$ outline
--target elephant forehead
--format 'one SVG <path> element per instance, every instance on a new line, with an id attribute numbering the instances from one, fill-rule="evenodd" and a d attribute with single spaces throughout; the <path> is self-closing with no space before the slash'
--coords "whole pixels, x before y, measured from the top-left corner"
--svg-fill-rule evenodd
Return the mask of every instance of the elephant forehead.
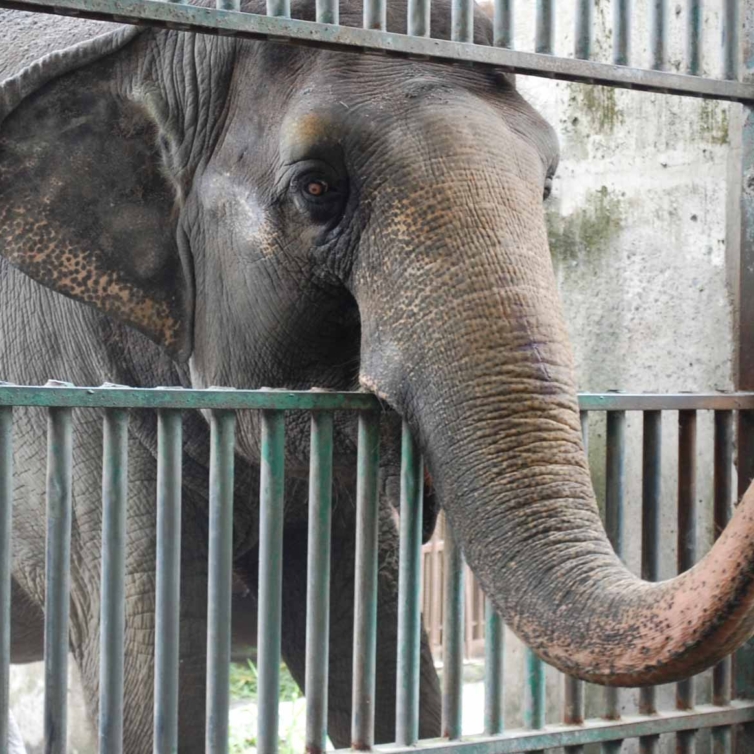
<path id="1" fill-rule="evenodd" d="M 281 135 L 281 151 L 288 162 L 304 157 L 307 150 L 317 147 L 335 147 L 341 142 L 341 131 L 338 119 L 333 112 L 323 111 L 316 111 L 298 112 L 294 111 L 284 119 Z"/>

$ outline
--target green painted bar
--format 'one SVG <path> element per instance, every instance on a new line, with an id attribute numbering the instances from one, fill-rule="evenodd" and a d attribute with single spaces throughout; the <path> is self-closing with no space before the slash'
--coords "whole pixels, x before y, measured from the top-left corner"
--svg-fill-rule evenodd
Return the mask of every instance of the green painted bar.
<path id="1" fill-rule="evenodd" d="M 103 467 L 102 490 L 103 507 L 101 564 L 99 730 L 99 750 L 108 754 L 123 754 L 124 646 L 125 618 L 125 563 L 128 490 L 128 411 L 123 409 L 107 409 L 103 422 Z"/>
<path id="2" fill-rule="evenodd" d="M 631 36 L 631 0 L 614 0 L 613 5 L 613 35 L 614 39 L 613 52 L 613 61 L 615 65 L 624 66 L 630 66 Z"/>
<path id="3" fill-rule="evenodd" d="M 12 549 L 11 540 L 13 493 L 13 417 L 12 408 L 0 408 L 0 750 L 7 745 L 9 734 L 9 695 L 10 669 L 11 583 Z"/>
<path id="4" fill-rule="evenodd" d="M 375 412 L 365 412 L 359 415 L 357 474 L 357 516 L 353 666 L 352 731 L 353 748 L 360 751 L 370 751 L 374 743 L 374 701 L 375 697 L 378 552 L 378 526 L 379 414 Z"/>
<path id="5" fill-rule="evenodd" d="M 607 414 L 606 488 L 605 521 L 606 531 L 616 554 L 623 559 L 624 537 L 625 460 L 625 411 L 614 411 Z M 620 720 L 620 691 L 616 688 L 609 687 L 604 690 L 605 708 L 605 719 L 610 720 Z M 602 754 L 619 754 L 621 747 L 621 741 L 603 742 Z"/>
<path id="6" fill-rule="evenodd" d="M 408 35 L 416 37 L 430 37 L 430 0 L 408 0 Z"/>
<path id="7" fill-rule="evenodd" d="M 452 41 L 466 43 L 472 43 L 474 36 L 474 15 L 473 17 L 474 4 L 473 0 L 452 0 L 451 13 L 451 37 Z"/>
<path id="8" fill-rule="evenodd" d="M 418 741 L 419 717 L 419 697 L 421 618 L 421 560 L 423 492 L 423 463 L 420 451 L 413 438 L 408 425 L 404 420 L 402 430 L 402 444 L 400 490 L 400 525 L 397 671 L 396 708 L 396 741 L 398 745 L 409 745 Z"/>
<path id="9" fill-rule="evenodd" d="M 231 410 L 258 409 L 344 411 L 382 411 L 378 398 L 369 393 L 268 390 L 188 390 L 177 388 L 160 389 L 99 387 L 95 388 L 77 388 L 29 387 L 0 385 L 0 406 L 75 407 L 155 409 L 227 409 Z M 633 393 L 579 394 L 580 410 L 612 411 L 624 410 L 754 410 L 754 392 L 734 392 L 730 393 L 688 393 L 673 394 Z"/>
<path id="10" fill-rule="evenodd" d="M 575 57 L 579 59 L 589 60 L 592 54 L 593 20 L 593 6 L 594 0 L 577 0 L 575 28 Z"/>
<path id="11" fill-rule="evenodd" d="M 493 21 L 493 35 L 494 39 L 493 44 L 496 47 L 511 49 L 513 48 L 513 36 L 514 32 L 513 17 L 513 0 L 494 0 Z"/>
<path id="12" fill-rule="evenodd" d="M 333 435 L 333 418 L 331 413 L 314 412 L 311 418 L 311 441 L 308 538 L 306 660 L 305 686 L 306 690 L 306 736 L 305 749 L 308 754 L 320 754 L 325 751 L 327 736 L 330 580 L 332 498 Z"/>
<path id="13" fill-rule="evenodd" d="M 44 704 L 44 737 L 46 754 L 65 754 L 67 747 L 67 711 L 69 630 L 70 562 L 72 509 L 72 411 L 65 408 L 49 409 L 48 422 L 47 488 L 47 535 L 46 540 L 44 634 L 45 689 Z"/>
<path id="14" fill-rule="evenodd" d="M 626 739 L 670 733 L 685 730 L 747 724 L 754 722 L 754 702 L 734 702 L 728 707 L 722 708 L 711 705 L 700 705 L 692 712 L 671 711 L 659 713 L 653 716 L 627 715 L 618 721 L 607 721 L 603 719 L 587 720 L 584 726 L 549 725 L 543 730 L 511 730 L 495 737 L 471 736 L 460 741 L 449 742 L 444 739 L 435 739 L 412 747 L 380 746 L 374 749 L 381 754 L 415 754 L 420 751 L 429 754 L 518 754 L 580 745 L 597 744 L 610 741 L 618 742 Z M 352 750 L 341 750 L 343 754 Z"/>
<path id="15" fill-rule="evenodd" d="M 180 621 L 181 505 L 182 470 L 182 414 L 176 410 L 159 410 L 158 415 L 157 512 L 157 571 L 156 575 L 154 717 L 154 754 L 176 754 L 178 739 L 179 649 Z"/>
<path id="16" fill-rule="evenodd" d="M 502 620 L 489 599 L 485 599 L 485 734 L 489 736 L 500 735 L 504 730 L 504 688 L 503 684 L 504 672 L 505 628 Z"/>
<path id="17" fill-rule="evenodd" d="M 555 0 L 536 0 L 535 53 L 553 55 L 553 50 L 555 27 Z"/>
<path id="18" fill-rule="evenodd" d="M 240 0 L 216 0 L 216 9 L 223 11 L 231 11 L 240 12 Z"/>
<path id="19" fill-rule="evenodd" d="M 234 456 L 236 416 L 232 411 L 214 410 L 210 422 L 211 432 L 209 485 L 208 613 L 207 627 L 206 754 L 227 754 L 228 748 L 230 696 L 231 618 L 233 538 Z"/>
<path id="20" fill-rule="evenodd" d="M 261 448 L 259 572 L 258 625 L 257 655 L 258 659 L 258 723 L 257 746 L 258 754 L 278 754 L 278 738 L 279 673 L 281 658 L 282 567 L 284 504 L 285 428 L 283 411 L 269 410 L 262 412 Z"/>
<path id="21" fill-rule="evenodd" d="M 738 80 L 740 73 L 740 35 L 741 21 L 739 0 L 724 0 L 723 26 L 722 33 L 722 46 L 724 77 L 730 80 Z"/>
<path id="22" fill-rule="evenodd" d="M 543 662 L 527 647 L 525 653 L 526 681 L 524 715 L 524 724 L 531 730 L 540 730 L 544 728 L 545 724 L 546 696 L 546 688 L 545 667 Z M 542 749 L 534 749 L 538 754 L 542 754 Z"/>
<path id="23" fill-rule="evenodd" d="M 733 513 L 733 483 L 732 474 L 734 453 L 733 448 L 733 413 L 729 411 L 721 411 L 714 414 L 714 525 L 715 539 L 719 536 L 728 523 Z M 713 669 L 713 703 L 720 706 L 729 705 L 732 695 L 732 662 L 729 656 L 722 661 Z M 731 754 L 732 740 L 732 729 L 726 726 L 712 729 L 712 754 Z"/>
<path id="24" fill-rule="evenodd" d="M 650 41 L 651 67 L 656 70 L 664 70 L 666 66 L 667 54 L 667 41 L 666 4 L 667 0 L 651 0 L 650 6 L 651 12 L 651 37 Z"/>
<path id="25" fill-rule="evenodd" d="M 687 74 L 697 76 L 702 74 L 703 40 L 703 19 L 702 0 L 689 0 L 688 4 L 687 21 Z"/>
<path id="26" fill-rule="evenodd" d="M 339 22 L 339 5 L 338 0 L 316 0 L 316 21 L 319 23 L 337 25 Z"/>
<path id="27" fill-rule="evenodd" d="M 460 545 L 454 536 L 451 526 L 446 522 L 443 548 L 444 562 L 444 589 L 445 601 L 443 613 L 443 669 L 442 680 L 443 684 L 442 705 L 442 736 L 450 740 L 458 740 L 462 733 L 462 698 L 464 642 L 464 563 Z"/>

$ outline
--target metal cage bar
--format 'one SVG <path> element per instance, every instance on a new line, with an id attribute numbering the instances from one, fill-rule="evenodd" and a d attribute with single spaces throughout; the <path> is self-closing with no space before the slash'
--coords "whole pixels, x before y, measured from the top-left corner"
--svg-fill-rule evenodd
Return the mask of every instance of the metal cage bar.
<path id="1" fill-rule="evenodd" d="M 697 76 L 702 74 L 702 58 L 703 26 L 702 0 L 688 0 L 687 33 L 687 74 Z"/>
<path id="2" fill-rule="evenodd" d="M 661 486 L 662 422 L 661 411 L 652 410 L 643 413 L 642 476 L 642 561 L 641 572 L 642 578 L 648 581 L 659 581 Z M 652 686 L 640 689 L 639 700 L 639 709 L 642 714 L 651 715 L 656 714 L 656 688 Z M 638 739 L 641 754 L 657 754 L 659 743 L 659 736 L 651 736 Z"/>
<path id="3" fill-rule="evenodd" d="M 613 61 L 615 65 L 624 66 L 630 66 L 631 38 L 631 29 L 630 25 L 631 17 L 631 0 L 613 0 L 613 36 L 614 40 L 613 53 Z"/>
<path id="4" fill-rule="evenodd" d="M 208 608 L 207 629 L 206 754 L 228 754 L 230 692 L 231 621 L 233 534 L 234 457 L 236 416 L 232 411 L 214 410 L 210 416 L 211 439 L 210 450 L 209 495 Z"/>
<path id="5" fill-rule="evenodd" d="M 419 733 L 419 695 L 421 632 L 421 564 L 423 479 L 423 460 L 407 424 L 404 420 L 402 428 L 400 495 L 399 580 L 398 613 L 396 715 L 396 743 L 404 746 L 416 743 Z"/>
<path id="6" fill-rule="evenodd" d="M 622 558 L 624 554 L 624 507 L 625 485 L 625 431 L 626 417 L 624 411 L 616 411 L 607 414 L 606 490 L 605 511 L 605 525 L 608 537 L 617 555 Z M 618 688 L 608 687 L 604 693 L 604 701 L 605 709 L 604 716 L 606 720 L 620 720 L 620 692 Z M 621 747 L 621 740 L 604 742 L 602 748 L 603 754 L 618 754 Z"/>
<path id="7" fill-rule="evenodd" d="M 536 7 L 536 30 L 535 49 L 536 53 L 551 55 L 553 51 L 555 24 L 555 10 L 554 6 L 555 0 L 537 0 Z"/>
<path id="8" fill-rule="evenodd" d="M 590 60 L 592 52 L 593 22 L 593 6 L 594 0 L 577 0 L 575 23 L 575 57 L 579 59 Z"/>
<path id="9" fill-rule="evenodd" d="M 267 410 L 262 413 L 261 430 L 259 585 L 258 610 L 257 668 L 258 674 L 258 722 L 257 749 L 260 754 L 276 754 L 278 750 L 278 733 L 281 648 L 282 589 L 282 562 L 284 507 L 285 414 L 279 410 Z"/>
<path id="10" fill-rule="evenodd" d="M 308 534 L 306 660 L 305 664 L 306 712 L 306 751 L 315 754 L 325 751 L 327 737 L 329 635 L 330 577 L 332 498 L 333 456 L 333 414 L 322 412 L 313 412 L 311 419 L 311 443 Z"/>
<path id="11" fill-rule="evenodd" d="M 374 712 L 376 657 L 376 630 L 378 563 L 378 513 L 379 415 L 375 412 L 365 412 L 359 415 L 357 473 L 357 504 L 355 600 L 353 670 L 352 735 L 353 748 L 362 751 L 369 751 L 374 745 Z"/>
<path id="12" fill-rule="evenodd" d="M 10 733 L 9 718 L 10 692 L 11 590 L 12 545 L 11 538 L 13 495 L 13 408 L 0 408 L 0 747 L 7 746 Z"/>
<path id="13" fill-rule="evenodd" d="M 49 754 L 65 754 L 67 746 L 67 712 L 69 628 L 71 524 L 72 518 L 72 417 L 70 408 L 51 408 L 48 413 L 47 489 L 47 522 L 45 584 L 44 644 L 45 682 L 44 708 L 45 751 Z"/>
<path id="14" fill-rule="evenodd" d="M 490 600 L 486 598 L 485 603 L 485 713 L 485 735 L 492 736 L 501 734 L 504 729 L 504 688 L 503 684 L 504 664 L 504 624 Z"/>
<path id="15" fill-rule="evenodd" d="M 123 748 L 124 650 L 125 616 L 125 565 L 128 486 L 128 412 L 123 409 L 107 409 L 103 422 L 103 477 L 102 488 L 103 510 L 101 560 L 100 672 L 98 741 L 100 751 L 110 754 L 121 754 Z"/>
<path id="16" fill-rule="evenodd" d="M 525 651 L 525 661 L 526 677 L 524 703 L 524 718 L 525 726 L 531 730 L 542 730 L 545 725 L 546 699 L 546 683 L 544 663 L 527 647 Z M 539 754 L 543 754 L 543 750 L 538 748 L 533 750 Z"/>
<path id="17" fill-rule="evenodd" d="M 157 560 L 155 626 L 154 747 L 155 754 L 171 754 L 177 750 L 178 738 L 178 711 L 180 608 L 181 524 L 182 450 L 182 416 L 180 410 L 166 409 L 158 412 L 157 528 Z"/>
<path id="18" fill-rule="evenodd" d="M 449 740 L 458 740 L 462 733 L 462 691 L 463 669 L 464 611 L 464 564 L 460 546 L 456 539 L 450 526 L 446 524 L 444 538 L 444 597 L 443 646 L 442 735 Z M 494 690 L 491 704 L 495 704 Z"/>
<path id="19" fill-rule="evenodd" d="M 651 56 L 651 67 L 656 70 L 664 70 L 666 66 L 667 52 L 666 4 L 666 0 L 651 0 L 650 10 L 651 10 L 650 44 Z"/>

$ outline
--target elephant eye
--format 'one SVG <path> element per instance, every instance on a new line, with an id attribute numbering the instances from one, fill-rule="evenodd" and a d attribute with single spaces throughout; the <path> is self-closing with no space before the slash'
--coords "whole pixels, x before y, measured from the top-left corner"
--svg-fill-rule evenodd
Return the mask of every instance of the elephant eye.
<path id="1" fill-rule="evenodd" d="M 324 180 L 313 180 L 308 183 L 306 187 L 306 192 L 309 196 L 316 197 L 322 196 L 329 191 L 329 186 Z"/>
<path id="2" fill-rule="evenodd" d="M 551 193 L 552 189 L 553 181 L 552 177 L 547 177 L 545 180 L 543 192 L 543 201 L 547 200 Z"/>

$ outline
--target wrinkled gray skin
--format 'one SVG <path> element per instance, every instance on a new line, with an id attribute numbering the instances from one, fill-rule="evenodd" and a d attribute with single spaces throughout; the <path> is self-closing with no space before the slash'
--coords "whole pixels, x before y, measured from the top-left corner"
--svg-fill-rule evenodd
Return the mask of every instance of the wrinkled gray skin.
<path id="1" fill-rule="evenodd" d="M 754 562 L 754 496 L 740 508 L 719 546 L 696 571 L 654 587 L 632 577 L 613 554 L 599 520 L 582 447 L 571 357 L 551 269 L 541 202 L 558 157 L 554 133 L 502 76 L 489 71 L 146 29 L 113 28 L 84 22 L 0 12 L 0 228 L 2 315 L 0 377 L 37 385 L 52 377 L 84 385 L 102 384 L 371 389 L 408 420 L 425 453 L 437 498 L 445 509 L 474 571 L 511 626 L 551 664 L 590 680 L 628 685 L 672 681 L 711 664 L 750 634 Z M 134 412 L 131 425 L 126 651 L 126 751 L 147 752 L 151 742 L 155 521 L 155 418 Z M 204 416 L 186 416 L 183 525 L 180 752 L 202 751 L 205 647 L 208 428 Z M 43 598 L 45 417 L 41 411 L 17 410 L 13 657 L 18 663 L 40 657 Z M 71 644 L 96 718 L 99 602 L 101 418 L 76 412 L 71 620 Z M 330 733 L 337 746 L 349 745 L 355 448 L 353 420 L 341 418 L 337 426 L 329 716 Z M 303 680 L 307 423 L 292 417 L 288 427 L 283 652 L 296 679 Z M 385 422 L 380 554 L 377 739 L 393 740 L 396 619 L 396 416 Z M 239 419 L 234 564 L 243 592 L 236 596 L 234 638 L 239 652 L 253 641 L 257 545 L 258 427 L 255 415 Z M 439 734 L 439 689 L 425 640 L 422 658 L 421 737 Z M 447 38 L 448 4 L 434 2 L 432 32 Z M 390 4 L 389 28 L 404 29 L 405 3 Z M 343 3 L 342 23 L 360 26 L 360 4 Z M 489 42 L 490 23 L 477 16 L 477 42 Z M 312 18 L 314 4 L 294 5 L 294 16 Z M 51 49 L 61 52 L 9 79 Z"/>

